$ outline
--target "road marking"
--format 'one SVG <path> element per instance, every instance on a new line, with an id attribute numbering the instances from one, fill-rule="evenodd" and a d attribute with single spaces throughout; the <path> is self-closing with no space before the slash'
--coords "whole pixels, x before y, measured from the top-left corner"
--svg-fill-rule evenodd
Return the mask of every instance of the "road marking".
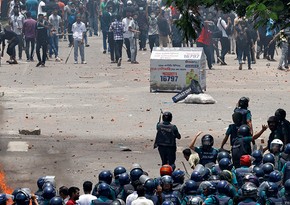
<path id="1" fill-rule="evenodd" d="M 7 151 L 14 152 L 27 152 L 28 150 L 28 144 L 27 142 L 19 141 L 11 141 L 8 143 L 7 150 Z"/>

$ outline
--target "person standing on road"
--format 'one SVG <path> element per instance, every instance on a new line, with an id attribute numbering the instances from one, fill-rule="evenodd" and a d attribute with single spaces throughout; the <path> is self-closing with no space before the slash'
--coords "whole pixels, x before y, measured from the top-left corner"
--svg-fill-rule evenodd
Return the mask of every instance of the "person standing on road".
<path id="1" fill-rule="evenodd" d="M 79 198 L 80 194 L 80 189 L 77 187 L 71 187 L 68 189 L 68 193 L 70 197 L 66 204 L 67 205 L 75 205 L 78 203 L 76 202 Z"/>
<path id="2" fill-rule="evenodd" d="M 119 15 L 117 15 L 115 21 L 113 22 L 112 23 L 109 29 L 109 31 L 112 31 L 113 33 L 115 44 L 115 56 L 117 63 L 118 66 L 121 66 L 122 57 L 122 53 L 123 39 L 124 27 L 125 27 L 121 20 L 121 16 Z"/>
<path id="3" fill-rule="evenodd" d="M 181 140 L 181 136 L 176 126 L 172 124 L 171 125 L 172 117 L 172 113 L 168 112 L 164 112 L 162 116 L 162 122 L 158 122 L 157 125 L 157 132 L 154 145 L 154 148 L 158 148 L 162 163 L 162 165 L 167 164 L 171 165 L 174 171 L 175 168 L 176 152 L 177 145 L 176 147 L 176 138 Z"/>
<path id="4" fill-rule="evenodd" d="M 82 64 L 86 64 L 84 50 L 84 38 L 86 31 L 86 27 L 84 23 L 82 22 L 81 21 L 81 17 L 78 13 L 77 17 L 77 21 L 72 25 L 72 29 L 74 42 L 74 56 L 75 64 L 78 64 L 78 49 L 80 50 L 81 62 Z"/>
<path id="5" fill-rule="evenodd" d="M 140 33 L 138 24 L 136 20 L 137 20 L 138 14 L 136 13 L 133 15 L 133 19 L 130 21 L 128 29 L 130 34 L 129 39 L 130 45 L 131 59 L 131 63 L 134 64 L 140 64 L 136 61 L 137 51 L 137 42 L 138 34 Z"/>
<path id="6" fill-rule="evenodd" d="M 83 184 L 83 188 L 84 194 L 80 196 L 78 201 L 77 202 L 78 205 L 91 205 L 92 200 L 98 199 L 97 198 L 97 197 L 92 195 L 91 193 L 93 184 L 92 183 L 91 181 L 85 181 Z"/>
<path id="7" fill-rule="evenodd" d="M 27 12 L 26 15 L 27 19 L 24 21 L 23 28 L 23 32 L 22 30 L 25 39 L 25 43 L 26 47 L 25 49 L 27 60 L 28 61 L 34 61 L 33 57 L 34 53 L 35 44 L 36 32 L 37 21 L 33 19 L 30 12 Z M 30 49 L 30 44 L 31 46 L 31 52 Z"/>
<path id="8" fill-rule="evenodd" d="M 23 41 L 22 30 L 25 18 L 24 17 L 24 16 L 19 10 L 18 6 L 15 6 L 13 11 L 13 15 L 11 17 L 10 22 L 12 29 L 12 31 L 16 33 L 17 34 L 18 42 L 18 54 L 19 60 L 23 60 L 22 59 Z"/>
<path id="9" fill-rule="evenodd" d="M 37 31 L 36 44 L 36 52 L 38 60 L 36 67 L 39 67 L 40 65 L 44 67 L 45 65 L 46 58 L 46 54 L 48 42 L 48 28 L 49 26 L 47 21 L 45 19 L 44 21 L 44 16 L 43 14 L 39 14 L 38 16 L 38 20 L 36 29 Z M 42 48 L 42 57 L 41 59 L 40 52 L 40 48 Z"/>
<path id="10" fill-rule="evenodd" d="M 227 65 L 225 61 L 225 56 L 228 52 L 230 49 L 230 41 L 226 31 L 229 26 L 231 25 L 231 21 L 229 21 L 226 23 L 222 16 L 218 18 L 217 26 L 220 31 L 222 31 L 222 36 L 220 40 L 222 49 L 221 51 L 221 55 L 218 59 L 221 63 L 221 65 Z"/>
<path id="11" fill-rule="evenodd" d="M 129 30 L 128 30 L 130 22 L 131 20 L 132 22 L 132 14 L 130 10 L 127 10 L 126 12 L 126 16 L 122 21 L 122 22 L 124 25 L 124 33 L 123 38 L 124 36 L 124 42 L 126 49 L 128 60 L 129 63 L 131 60 L 130 42 L 129 40 L 130 34 Z"/>

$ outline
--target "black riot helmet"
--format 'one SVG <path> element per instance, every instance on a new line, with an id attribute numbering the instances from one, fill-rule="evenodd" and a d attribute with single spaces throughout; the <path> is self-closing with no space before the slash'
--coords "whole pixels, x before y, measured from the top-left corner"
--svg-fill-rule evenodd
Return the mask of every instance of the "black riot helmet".
<path id="1" fill-rule="evenodd" d="M 170 112 L 164 112 L 162 116 L 162 120 L 165 122 L 171 122 L 172 120 L 172 113 Z"/>
<path id="2" fill-rule="evenodd" d="M 207 150 L 211 148 L 212 148 L 214 141 L 213 137 L 211 135 L 207 134 L 203 136 L 201 140 L 202 146 L 202 148 L 207 149 Z"/>
<path id="3" fill-rule="evenodd" d="M 257 196 L 257 194 L 258 190 L 256 185 L 250 182 L 246 182 L 241 188 L 242 192 L 242 196 L 247 197 L 256 198 Z"/>
<path id="4" fill-rule="evenodd" d="M 240 108 L 247 109 L 249 105 L 249 98 L 247 97 L 241 97 L 238 102 L 238 105 Z"/>
<path id="5" fill-rule="evenodd" d="M 238 135 L 243 137 L 250 136 L 251 136 L 250 127 L 247 125 L 241 125 L 238 130 Z"/>
<path id="6" fill-rule="evenodd" d="M 285 120 L 286 116 L 286 111 L 283 109 L 280 108 L 275 111 L 275 116 L 278 117 L 279 120 L 282 121 L 280 120 Z"/>

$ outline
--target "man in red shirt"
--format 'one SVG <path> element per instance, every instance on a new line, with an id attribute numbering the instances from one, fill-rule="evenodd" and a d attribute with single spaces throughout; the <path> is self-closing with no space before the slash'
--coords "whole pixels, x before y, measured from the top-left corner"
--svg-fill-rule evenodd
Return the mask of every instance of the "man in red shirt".
<path id="1" fill-rule="evenodd" d="M 68 189 L 68 193 L 70 197 L 67 203 L 65 204 L 68 205 L 74 205 L 78 204 L 75 202 L 79 199 L 80 193 L 80 189 L 77 187 L 71 187 Z"/>

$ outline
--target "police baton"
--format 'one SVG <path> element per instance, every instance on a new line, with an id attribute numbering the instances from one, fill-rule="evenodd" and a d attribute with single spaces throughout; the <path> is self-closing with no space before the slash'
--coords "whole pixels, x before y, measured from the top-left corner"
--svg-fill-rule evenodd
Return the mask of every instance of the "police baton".
<path id="1" fill-rule="evenodd" d="M 161 121 L 161 116 L 163 115 L 163 111 L 160 107 L 160 113 L 159 120 L 159 124 Z"/>
<path id="2" fill-rule="evenodd" d="M 190 178 L 190 176 L 185 165 L 183 161 L 181 161 L 182 164 L 184 168 L 186 175 L 188 178 L 189 180 Z"/>

